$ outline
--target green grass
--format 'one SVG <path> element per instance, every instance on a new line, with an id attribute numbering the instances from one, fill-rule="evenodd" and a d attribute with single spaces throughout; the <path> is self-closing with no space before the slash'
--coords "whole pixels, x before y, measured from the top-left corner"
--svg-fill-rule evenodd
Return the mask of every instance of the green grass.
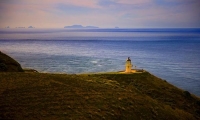
<path id="1" fill-rule="evenodd" d="M 126 74 L 110 73 L 88 74 L 73 75 L 61 74 L 28 73 L 0 73 L 0 119 L 78 119 L 76 120 L 83 119 L 100 120 L 105 119 L 136 120 L 141 119 L 156 120 L 154 119 L 175 120 L 181 119 L 184 120 L 196 120 L 200 119 L 200 100 L 199 98 L 168 83 L 146 72 L 139 74 Z"/>

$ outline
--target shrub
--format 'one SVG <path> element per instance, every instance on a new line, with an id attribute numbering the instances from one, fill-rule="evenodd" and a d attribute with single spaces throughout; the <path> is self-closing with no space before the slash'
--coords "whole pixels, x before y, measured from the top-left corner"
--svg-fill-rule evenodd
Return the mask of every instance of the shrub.
<path id="1" fill-rule="evenodd" d="M 190 92 L 186 91 L 183 92 L 183 93 L 185 97 L 191 97 L 191 96 Z"/>
<path id="2" fill-rule="evenodd" d="M 196 101 L 196 103 L 199 107 L 200 105 L 200 100 Z"/>
<path id="3" fill-rule="evenodd" d="M 0 71 L 7 71 L 7 68 L 6 64 L 2 63 L 0 63 Z"/>

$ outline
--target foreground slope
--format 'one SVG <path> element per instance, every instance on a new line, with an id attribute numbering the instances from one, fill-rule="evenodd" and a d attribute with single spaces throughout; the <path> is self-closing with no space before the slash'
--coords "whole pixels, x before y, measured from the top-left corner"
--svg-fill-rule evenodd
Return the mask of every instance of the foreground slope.
<path id="1" fill-rule="evenodd" d="M 180 119 L 185 120 L 189 119 L 194 120 L 200 119 L 200 99 L 186 91 L 181 90 L 154 76 L 147 72 L 139 74 L 89 74 L 77 75 L 55 74 L 29 73 L 0 73 L 0 119 L 73 119 L 121 119 L 134 119 L 136 120 L 141 119 L 176 120 Z"/>

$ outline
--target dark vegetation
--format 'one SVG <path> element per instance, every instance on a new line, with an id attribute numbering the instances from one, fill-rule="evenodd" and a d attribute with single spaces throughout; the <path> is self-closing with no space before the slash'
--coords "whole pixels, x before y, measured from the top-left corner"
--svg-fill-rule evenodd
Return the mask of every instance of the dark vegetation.
<path id="1" fill-rule="evenodd" d="M 22 69 L 20 64 L 16 61 L 7 55 L 3 53 L 0 51 L 0 72 L 23 72 L 23 69 Z"/>
<path id="2" fill-rule="evenodd" d="M 187 91 L 184 91 L 170 84 L 165 81 L 154 76 L 147 72 L 136 74 L 126 74 L 112 73 L 71 75 L 63 74 L 48 74 L 33 72 L 2 72 L 0 75 L 0 119 L 72 119 L 83 120 L 87 119 L 96 120 L 106 120 L 110 119 L 123 120 L 138 120 L 142 119 L 147 120 L 196 120 L 200 119 L 200 99 Z"/>

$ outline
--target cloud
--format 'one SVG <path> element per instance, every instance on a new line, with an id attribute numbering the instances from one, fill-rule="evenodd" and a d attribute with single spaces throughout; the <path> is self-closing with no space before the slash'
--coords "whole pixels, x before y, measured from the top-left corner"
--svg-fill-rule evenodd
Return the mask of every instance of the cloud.
<path id="1" fill-rule="evenodd" d="M 149 0 L 83 0 L 22 0 L 0 0 L 0 27 L 4 28 L 9 25 L 10 27 L 23 26 L 27 26 L 32 25 L 38 28 L 38 26 L 43 27 L 59 27 L 63 28 L 63 26 L 68 25 L 76 24 L 91 25 L 103 27 L 111 27 L 115 26 L 124 27 L 149 27 L 147 26 L 156 27 L 169 27 L 167 26 L 177 27 L 175 26 L 182 27 L 188 26 L 195 27 L 200 27 L 199 20 L 200 22 L 200 9 L 199 11 L 200 1 L 198 0 Z"/>
<path id="2" fill-rule="evenodd" d="M 167 5 L 163 7 L 164 6 L 160 5 L 159 6 L 155 4 L 147 8 L 149 9 L 140 9 L 131 11 L 128 11 L 129 15 L 128 19 L 138 23 L 139 24 L 148 27 L 189 27 L 199 27 L 200 25 L 200 15 L 199 10 L 195 10 L 199 7 L 196 6 L 198 6 L 196 2 L 190 2 L 185 3 L 181 3 L 176 5 L 177 6 L 169 5 L 169 6 Z"/>
<path id="3" fill-rule="evenodd" d="M 121 4 L 134 5 L 144 4 L 148 4 L 152 2 L 152 0 L 118 0 L 117 3 Z"/>
<path id="4" fill-rule="evenodd" d="M 97 2 L 96 0 L 83 0 L 85 1 L 81 0 L 70 0 L 66 2 L 65 1 L 66 0 L 63 0 L 63 3 L 65 3 L 70 5 L 79 6 L 93 8 L 98 8 L 97 4 L 96 6 Z"/>
<path id="5" fill-rule="evenodd" d="M 89 8 L 80 6 L 76 6 L 65 4 L 57 4 L 55 7 L 56 10 L 60 10 L 58 11 L 65 13 L 63 14 L 73 15 L 77 15 L 82 14 L 85 13 L 83 14 L 89 13 L 92 9 L 93 8 Z"/>
<path id="6" fill-rule="evenodd" d="M 104 7 L 108 7 L 116 5 L 118 3 L 114 0 L 99 0 L 98 3 L 98 5 Z"/>
<path id="7" fill-rule="evenodd" d="M 97 1 L 95 0 L 83 0 L 85 1 L 81 0 L 20 0 L 24 2 L 20 2 L 26 4 L 30 4 L 45 5 L 50 5 L 52 6 L 58 4 L 63 4 L 68 5 L 79 6 L 84 7 L 95 8 L 99 6 L 96 6 Z"/>

